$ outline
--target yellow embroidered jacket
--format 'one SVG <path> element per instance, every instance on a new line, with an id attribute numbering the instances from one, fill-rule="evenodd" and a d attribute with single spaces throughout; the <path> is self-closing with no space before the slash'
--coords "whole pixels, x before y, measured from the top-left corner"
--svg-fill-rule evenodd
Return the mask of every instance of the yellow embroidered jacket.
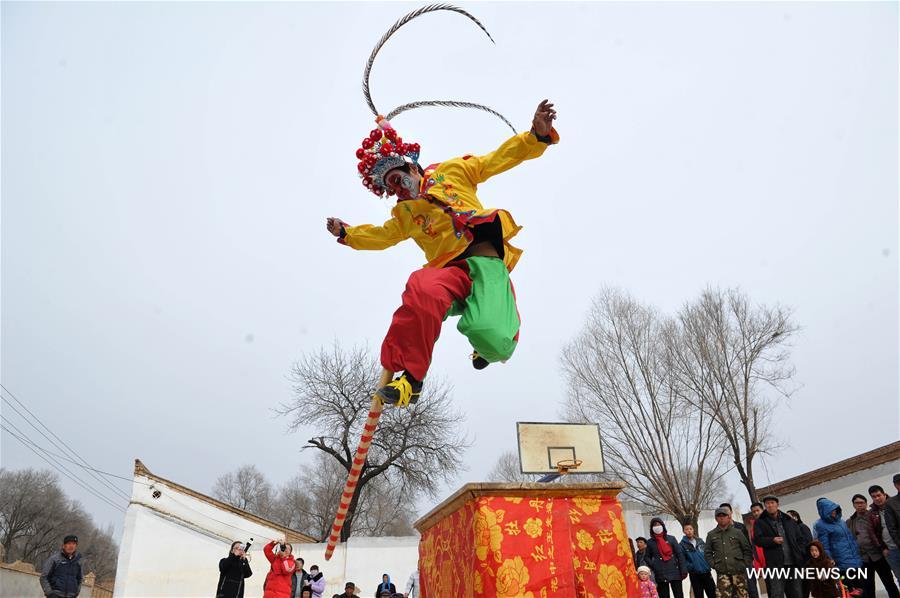
<path id="1" fill-rule="evenodd" d="M 527 160 L 542 156 L 548 144 L 538 140 L 532 132 L 526 132 L 511 137 L 496 150 L 483 156 L 468 155 L 429 166 L 422 177 L 420 199 L 399 200 L 392 210 L 392 217 L 381 226 L 367 224 L 355 226 L 345 225 L 345 233 L 339 242 L 358 250 L 378 250 L 387 248 L 411 237 L 424 252 L 428 261 L 424 267 L 442 267 L 465 250 L 473 238 L 472 227 L 499 217 L 502 227 L 505 266 L 511 272 L 523 252 L 508 242 L 521 230 L 508 211 L 501 209 L 485 209 L 476 195 L 478 184 Z M 553 145 L 560 140 L 554 128 L 550 135 Z"/>

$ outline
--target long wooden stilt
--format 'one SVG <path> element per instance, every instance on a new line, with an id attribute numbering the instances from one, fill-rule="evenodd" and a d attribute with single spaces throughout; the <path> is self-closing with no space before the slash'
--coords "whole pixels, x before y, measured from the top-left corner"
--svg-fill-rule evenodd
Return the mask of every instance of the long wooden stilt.
<path id="1" fill-rule="evenodd" d="M 330 560 L 338 543 L 351 501 L 355 492 L 362 468 L 365 463 L 367 456 L 383 407 L 382 401 L 373 394 L 370 410 L 351 467 L 340 501 L 326 549 L 325 556 L 326 561 Z M 382 373 L 377 388 L 381 388 L 390 382 L 394 373 L 385 369 Z"/>

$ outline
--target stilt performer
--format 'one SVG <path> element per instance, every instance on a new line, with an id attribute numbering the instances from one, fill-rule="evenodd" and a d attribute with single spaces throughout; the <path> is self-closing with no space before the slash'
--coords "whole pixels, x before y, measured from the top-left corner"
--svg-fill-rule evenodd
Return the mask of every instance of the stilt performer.
<path id="1" fill-rule="evenodd" d="M 383 402 L 403 407 L 418 400 L 431 361 L 433 348 L 445 317 L 459 315 L 458 330 L 468 338 L 473 348 L 473 365 L 479 370 L 494 362 L 510 359 L 517 345 L 520 322 L 510 274 L 523 252 L 509 243 L 521 228 L 506 209 L 484 208 L 476 193 L 478 185 L 526 160 L 541 156 L 549 145 L 558 143 L 559 137 L 552 125 L 557 113 L 546 99 L 538 105 L 529 131 L 514 135 L 494 151 L 484 155 L 466 155 L 423 167 L 419 163 L 420 147 L 401 138 L 389 120 L 406 109 L 426 105 L 449 105 L 485 109 L 504 118 L 492 110 L 476 104 L 457 102 L 419 102 L 402 106 L 386 117 L 379 115 L 368 94 L 368 73 L 377 50 L 395 30 L 416 16 L 430 10 L 452 10 L 466 15 L 484 29 L 474 17 L 456 8 L 438 4 L 407 15 L 384 36 L 368 62 L 364 89 L 378 126 L 362 142 L 356 152 L 359 174 L 365 187 L 378 196 L 396 196 L 390 219 L 380 226 L 365 224 L 353 226 L 337 218 L 327 218 L 327 229 L 342 244 L 358 250 L 382 250 L 411 238 L 423 250 L 428 261 L 422 269 L 412 272 L 381 348 L 381 362 L 386 371 L 403 373 L 376 392 Z"/>
<path id="2" fill-rule="evenodd" d="M 452 315 L 461 315 L 457 328 L 468 338 L 473 348 L 473 365 L 477 370 L 510 358 L 516 348 L 520 322 L 513 288 L 509 275 L 523 252 L 508 242 L 521 229 L 505 209 L 485 209 L 476 194 L 478 185 L 524 161 L 538 157 L 560 138 L 552 125 L 557 113 L 546 99 L 537 106 L 530 131 L 514 135 L 493 152 L 482 156 L 468 155 L 423 167 L 419 164 L 420 146 L 403 140 L 389 121 L 406 110 L 426 106 L 462 107 L 483 110 L 498 116 L 516 133 L 516 129 L 500 113 L 480 104 L 450 100 L 433 100 L 408 103 L 381 117 L 369 94 L 369 75 L 378 51 L 399 28 L 420 15 L 439 10 L 453 11 L 469 18 L 491 38 L 484 26 L 470 14 L 452 5 L 436 4 L 411 12 L 396 22 L 377 44 L 366 63 L 363 91 L 377 124 L 356 151 L 359 175 L 365 187 L 380 198 L 385 194 L 398 198 L 390 219 L 381 226 L 365 225 L 352 226 L 337 218 L 327 218 L 327 229 L 340 243 L 359 250 L 383 250 L 410 238 L 426 253 L 427 264 L 411 275 L 381 349 L 382 373 L 344 489 L 324 554 L 329 561 L 339 540 L 342 528 L 370 447 L 384 403 L 405 407 L 418 401 L 443 320 Z"/>

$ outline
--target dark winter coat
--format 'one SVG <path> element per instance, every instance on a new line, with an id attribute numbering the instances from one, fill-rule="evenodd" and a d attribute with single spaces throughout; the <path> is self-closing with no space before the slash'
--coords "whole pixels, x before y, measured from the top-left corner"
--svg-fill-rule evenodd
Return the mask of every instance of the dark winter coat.
<path id="1" fill-rule="evenodd" d="M 705 559 L 718 575 L 728 575 L 743 574 L 752 564 L 753 559 L 751 546 L 745 534 L 738 529 L 733 524 L 723 529 L 718 526 L 708 533 L 704 550 Z"/>
<path id="2" fill-rule="evenodd" d="M 40 582 L 44 595 L 56 598 L 73 598 L 80 593 L 81 585 L 84 577 L 80 553 L 76 552 L 70 558 L 61 550 L 52 555 L 45 561 L 40 578 Z"/>
<path id="3" fill-rule="evenodd" d="M 704 574 L 710 572 L 710 566 L 704 556 L 705 543 L 700 537 L 695 538 L 697 544 L 696 548 L 685 535 L 680 543 L 685 555 L 686 567 L 689 573 Z"/>
<path id="4" fill-rule="evenodd" d="M 396 591 L 395 585 L 390 580 L 389 574 L 387 582 L 380 582 L 376 590 L 375 595 L 376 598 L 380 598 L 381 594 L 386 591 L 389 591 L 392 596 Z"/>
<path id="5" fill-rule="evenodd" d="M 774 518 L 765 512 L 755 521 L 753 540 L 754 544 L 763 548 L 766 569 L 785 567 L 785 557 L 783 545 L 775 542 L 774 537 L 782 536 L 786 545 L 792 560 L 791 566 L 798 567 L 806 560 L 803 550 L 803 541 L 799 525 L 788 515 L 779 510 Z M 777 522 L 780 522 L 784 530 L 783 534 L 779 534 Z"/>
<path id="6" fill-rule="evenodd" d="M 650 567 L 650 563 L 648 559 L 648 553 L 646 549 L 644 551 L 636 550 L 634 556 L 635 570 L 641 566 L 645 566 Z"/>
<path id="7" fill-rule="evenodd" d="M 252 573 L 249 562 L 245 559 L 237 556 L 233 554 L 229 554 L 229 556 L 220 560 L 219 567 L 220 575 L 217 587 L 216 598 L 243 598 L 244 594 L 244 579 L 250 577 Z"/>
<path id="8" fill-rule="evenodd" d="M 821 556 L 815 560 L 809 557 L 805 566 L 816 570 L 815 578 L 807 580 L 811 598 L 840 598 L 842 594 L 839 580 L 832 578 L 832 569 L 835 568 L 835 563 L 824 553 L 824 549 L 820 541 L 814 541 L 810 544 L 817 546 Z"/>
<path id="9" fill-rule="evenodd" d="M 863 565 L 858 546 L 854 536 L 841 518 L 841 507 L 836 503 L 826 498 L 819 498 L 816 503 L 820 518 L 814 525 L 816 537 L 822 544 L 828 556 L 835 561 L 837 567 L 844 571 L 851 568 L 861 568 Z M 833 517 L 831 512 L 836 512 Z"/>
<path id="10" fill-rule="evenodd" d="M 889 534 L 895 545 L 900 546 L 900 492 L 898 494 L 888 499 L 883 507 L 884 513 L 884 520 Z"/>
<path id="11" fill-rule="evenodd" d="M 655 534 L 651 533 L 647 543 L 647 560 L 653 572 L 657 583 L 665 581 L 680 581 L 686 577 L 688 573 L 682 548 L 674 537 L 667 534 L 667 530 L 661 520 L 654 518 L 651 522 L 651 529 L 656 522 L 663 526 L 662 536 L 672 549 L 672 556 L 668 561 L 664 561 L 659 551 Z"/>
<path id="12" fill-rule="evenodd" d="M 800 531 L 801 543 L 801 547 L 805 555 L 806 550 L 811 542 L 813 541 L 813 537 L 812 532 L 808 526 L 802 522 L 798 524 Z"/>

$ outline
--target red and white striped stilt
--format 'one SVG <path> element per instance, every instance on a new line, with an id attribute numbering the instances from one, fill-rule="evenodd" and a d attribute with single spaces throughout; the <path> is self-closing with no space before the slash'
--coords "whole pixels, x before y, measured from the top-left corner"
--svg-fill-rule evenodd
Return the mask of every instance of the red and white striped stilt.
<path id="1" fill-rule="evenodd" d="M 338 543 L 351 501 L 355 492 L 360 474 L 368 453 L 383 407 L 382 401 L 375 395 L 373 395 L 369 413 L 352 464 L 340 501 L 326 549 L 325 556 L 326 561 L 330 560 Z M 391 382 L 394 373 L 385 369 L 380 377 L 377 388 L 380 388 Z"/>

